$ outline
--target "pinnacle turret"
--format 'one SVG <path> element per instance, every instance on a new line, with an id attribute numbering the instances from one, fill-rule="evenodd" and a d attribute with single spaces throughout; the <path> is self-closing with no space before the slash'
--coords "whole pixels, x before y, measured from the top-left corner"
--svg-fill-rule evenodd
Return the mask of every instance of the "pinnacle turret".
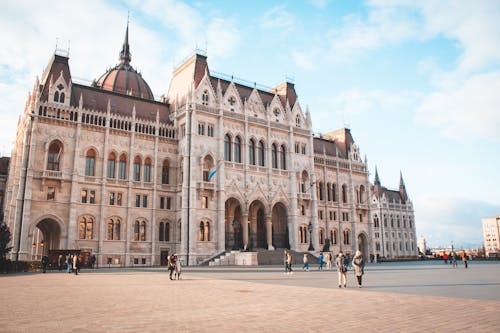
<path id="1" fill-rule="evenodd" d="M 120 52 L 120 58 L 119 58 L 121 63 L 124 64 L 128 65 L 130 63 L 131 59 L 130 46 L 129 48 L 128 35 L 129 24 L 127 21 L 127 26 L 126 30 L 125 39 L 123 44 L 122 49 Z"/>

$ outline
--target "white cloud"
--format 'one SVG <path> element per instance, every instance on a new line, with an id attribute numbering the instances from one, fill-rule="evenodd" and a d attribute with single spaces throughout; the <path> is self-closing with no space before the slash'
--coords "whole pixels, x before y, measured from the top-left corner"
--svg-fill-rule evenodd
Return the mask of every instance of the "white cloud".
<path id="1" fill-rule="evenodd" d="M 317 9 L 322 9 L 326 8 L 330 0 L 308 0 L 308 4 L 309 3 L 313 6 L 319 8 Z"/>
<path id="2" fill-rule="evenodd" d="M 288 32 L 292 30 L 295 24 L 295 17 L 290 13 L 286 9 L 286 5 L 277 6 L 272 8 L 264 13 L 260 20 L 261 26 L 266 29 L 279 29 L 285 32 Z"/>
<path id="3" fill-rule="evenodd" d="M 460 86 L 449 89 L 442 89 L 427 96 L 418 109 L 417 119 L 422 122 L 432 125 L 441 129 L 444 135 L 454 138 L 458 138 L 464 140 L 470 140 L 470 138 L 484 138 L 494 140 L 500 140 L 500 73 L 495 72 L 491 73 L 481 74 L 471 76 Z"/>

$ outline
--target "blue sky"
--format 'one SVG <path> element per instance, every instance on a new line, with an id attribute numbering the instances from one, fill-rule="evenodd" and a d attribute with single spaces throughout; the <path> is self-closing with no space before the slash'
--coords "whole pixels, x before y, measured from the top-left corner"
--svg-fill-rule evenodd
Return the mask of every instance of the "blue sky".
<path id="1" fill-rule="evenodd" d="M 54 51 L 57 39 L 59 48 L 70 48 L 70 64 L 73 76 L 81 80 L 92 81 L 117 62 L 129 10 L 132 65 L 141 71 L 156 96 L 166 94 L 173 67 L 198 48 L 207 49 L 210 69 L 270 87 L 292 76 L 302 108 L 309 107 L 315 133 L 324 133 L 347 125 L 368 160 L 372 181 L 375 165 L 378 169 L 382 185 L 397 189 L 401 170 L 415 209 L 417 233 L 424 236 L 431 245 L 482 245 L 481 219 L 500 212 L 500 1 L 433 1 L 383 0 L 361 1 L 321 0 L 297 1 L 193 1 L 159 0 L 46 2 L 42 7 L 35 1 L 6 1 L 0 3 L 0 37 L 3 43 L 0 53 L 0 108 L 3 120 L 0 125 L 0 152 L 9 155 L 15 136 L 15 127 L 36 76 L 40 76 Z"/>

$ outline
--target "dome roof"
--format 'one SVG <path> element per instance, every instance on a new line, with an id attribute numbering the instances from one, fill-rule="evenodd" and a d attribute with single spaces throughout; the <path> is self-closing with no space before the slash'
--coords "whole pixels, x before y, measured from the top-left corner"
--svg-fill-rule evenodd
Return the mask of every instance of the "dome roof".
<path id="1" fill-rule="evenodd" d="M 153 94 L 148 84 L 136 70 L 130 65 L 131 57 L 128 41 L 128 23 L 127 25 L 125 40 L 120 55 L 120 63 L 103 74 L 93 86 L 106 90 L 122 94 L 125 94 L 145 99 L 154 100 Z"/>

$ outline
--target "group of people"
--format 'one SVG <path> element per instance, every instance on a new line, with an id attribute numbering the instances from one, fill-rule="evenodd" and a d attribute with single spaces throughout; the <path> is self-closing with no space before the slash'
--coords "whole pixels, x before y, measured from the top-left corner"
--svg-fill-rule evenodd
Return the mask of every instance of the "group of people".
<path id="1" fill-rule="evenodd" d="M 347 274 L 349 262 L 348 256 L 347 258 L 341 251 L 336 258 L 336 265 L 338 272 L 338 287 L 340 288 L 343 286 L 345 289 L 347 286 Z M 364 270 L 365 262 L 363 258 L 362 253 L 358 250 L 355 255 L 351 263 L 352 267 L 354 268 L 354 272 L 357 279 L 358 288 L 361 288 L 362 284 L 362 277 L 364 274 Z"/>
<path id="2" fill-rule="evenodd" d="M 169 272 L 169 276 L 170 280 L 174 280 L 175 279 L 179 280 L 181 275 L 181 262 L 177 254 L 173 254 L 169 256 L 167 256 L 167 264 Z"/>
<path id="3" fill-rule="evenodd" d="M 457 257 L 459 256 L 455 251 L 451 251 L 449 255 L 445 252 L 443 254 L 443 259 L 445 264 L 448 264 L 448 260 L 451 263 L 453 268 L 456 268 L 457 266 Z M 464 266 L 467 270 L 468 266 L 468 258 L 465 252 L 465 250 L 461 257 L 462 262 L 464 263 Z"/>

